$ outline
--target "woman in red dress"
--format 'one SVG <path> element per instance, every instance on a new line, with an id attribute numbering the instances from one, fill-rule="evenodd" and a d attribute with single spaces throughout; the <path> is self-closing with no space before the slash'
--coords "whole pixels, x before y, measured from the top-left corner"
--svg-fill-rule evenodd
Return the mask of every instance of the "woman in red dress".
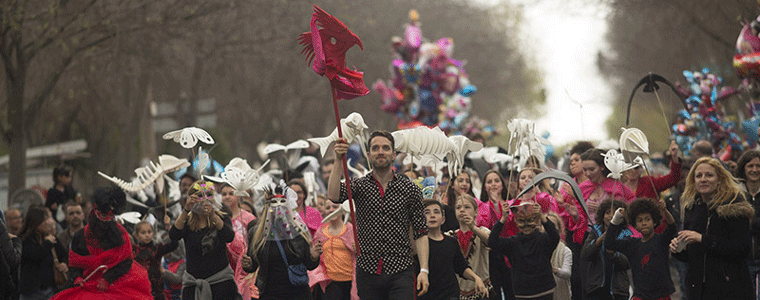
<path id="1" fill-rule="evenodd" d="M 114 216 L 123 208 L 126 201 L 124 192 L 116 187 L 97 190 L 94 196 L 93 209 L 89 216 L 89 222 L 86 227 L 75 234 L 72 240 L 69 258 L 70 277 L 74 280 L 74 286 L 55 295 L 52 299 L 75 299 L 79 300 L 100 299 L 153 299 L 150 294 L 151 288 L 146 270 L 133 261 L 131 241 L 127 232 L 121 225 L 114 221 Z"/>

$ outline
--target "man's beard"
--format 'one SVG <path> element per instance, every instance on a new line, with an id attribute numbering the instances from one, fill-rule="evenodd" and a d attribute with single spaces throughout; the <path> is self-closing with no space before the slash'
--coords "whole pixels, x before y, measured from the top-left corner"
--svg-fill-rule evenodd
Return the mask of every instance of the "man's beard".
<path id="1" fill-rule="evenodd" d="M 378 163 L 377 159 L 374 160 L 372 164 L 372 166 L 374 169 L 383 170 L 390 168 L 392 162 L 388 156 L 384 157 L 385 161 L 380 163 Z"/>

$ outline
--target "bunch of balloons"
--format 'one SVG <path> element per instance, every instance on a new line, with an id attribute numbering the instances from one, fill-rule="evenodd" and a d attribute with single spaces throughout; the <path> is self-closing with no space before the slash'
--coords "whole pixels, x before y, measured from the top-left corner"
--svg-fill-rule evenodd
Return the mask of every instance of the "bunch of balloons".
<path id="1" fill-rule="evenodd" d="M 723 86 L 723 79 L 711 73 L 709 69 L 705 68 L 701 72 L 684 70 L 683 74 L 688 84 L 685 88 L 679 81 L 676 85 L 680 93 L 687 96 L 686 103 L 687 108 L 679 112 L 676 122 L 672 126 L 673 137 L 680 148 L 688 156 L 693 143 L 699 140 L 706 140 L 711 141 L 715 149 L 722 149 L 729 147 L 736 149 L 743 149 L 742 139 L 735 131 L 736 123 L 725 120 L 720 101 L 738 92 L 735 88 Z"/>
<path id="2" fill-rule="evenodd" d="M 751 22 L 745 23 L 737 39 L 736 46 L 736 53 L 733 59 L 733 63 L 738 75 L 742 80 L 742 87 L 750 94 L 750 99 L 747 104 L 747 113 L 750 118 L 742 122 L 742 127 L 747 135 L 747 142 L 750 147 L 755 147 L 758 140 L 758 126 L 760 126 L 760 100 L 760 16 Z"/>
<path id="3" fill-rule="evenodd" d="M 462 133 L 466 130 L 470 130 L 468 120 L 472 103 L 471 97 L 478 89 L 470 83 L 462 62 L 452 58 L 454 43 L 451 38 L 443 38 L 433 42 L 426 42 L 422 36 L 418 12 L 412 9 L 409 14 L 409 22 L 406 26 L 404 37 L 394 37 L 392 46 L 395 56 L 390 67 L 391 71 L 391 79 L 386 82 L 382 80 L 376 81 L 372 88 L 382 96 L 382 110 L 395 115 L 399 129 L 411 128 L 423 125 L 430 127 L 438 126 L 448 135 Z M 479 126 L 477 122 L 472 125 Z"/>

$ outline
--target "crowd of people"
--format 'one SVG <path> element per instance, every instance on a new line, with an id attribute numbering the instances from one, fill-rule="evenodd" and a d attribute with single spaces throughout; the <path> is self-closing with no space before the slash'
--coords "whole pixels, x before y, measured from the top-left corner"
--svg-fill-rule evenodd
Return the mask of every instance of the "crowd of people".
<path id="1" fill-rule="evenodd" d="M 239 191 L 232 185 L 187 173 L 178 180 L 182 196 L 174 209 L 162 206 L 169 201 L 158 199 L 155 206 L 141 211 L 141 219 L 133 224 L 119 214 L 134 209 L 126 201 L 127 196 L 119 187 L 98 188 L 91 197 L 81 197 L 72 187 L 72 169 L 63 165 L 53 171 L 55 186 L 48 191 L 46 203 L 24 209 L 10 208 L 0 213 L 0 299 L 443 299 L 629 299 L 644 300 L 667 299 L 757 299 L 760 258 L 760 150 L 748 150 L 730 162 L 715 159 L 711 143 L 702 140 L 692 146 L 691 157 L 681 157 L 674 142 L 660 161 L 636 162 L 617 180 L 605 164 L 604 150 L 584 141 L 573 144 L 560 161 L 532 157 L 523 165 L 491 165 L 479 174 L 471 164 L 451 172 L 404 163 L 389 132 L 375 131 L 367 139 L 366 172 L 344 181 L 344 159 L 350 151 L 344 139 L 338 141 L 321 161 L 317 186 L 309 185 L 291 169 L 289 181 L 274 182 L 262 190 Z M 533 180 L 539 174 L 560 169 L 573 178 L 572 184 L 553 179 Z"/>

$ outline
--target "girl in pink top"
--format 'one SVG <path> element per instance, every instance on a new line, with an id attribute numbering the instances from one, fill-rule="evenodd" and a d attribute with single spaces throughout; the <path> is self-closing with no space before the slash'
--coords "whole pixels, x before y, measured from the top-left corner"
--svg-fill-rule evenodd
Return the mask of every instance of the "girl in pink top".
<path id="1" fill-rule="evenodd" d="M 314 236 L 316 232 L 319 228 L 322 222 L 322 216 L 317 209 L 310 206 L 305 206 L 305 199 L 308 191 L 305 185 L 302 181 L 296 180 L 291 180 L 288 184 L 289 188 L 293 190 L 298 196 L 297 202 L 297 206 L 296 210 L 301 218 L 308 228 L 311 236 Z"/>
<path id="2" fill-rule="evenodd" d="M 232 226 L 234 231 L 243 237 L 247 237 L 247 228 L 248 223 L 256 218 L 254 215 L 242 209 L 240 205 L 240 194 L 245 192 L 235 191 L 233 187 L 226 183 L 221 187 L 222 202 L 229 207 L 232 213 L 231 216 Z"/>
<path id="3" fill-rule="evenodd" d="M 246 241 L 247 233 L 247 226 L 249 222 L 256 219 L 253 215 L 240 208 L 240 196 L 247 195 L 244 191 L 236 191 L 230 184 L 224 183 L 221 189 L 222 202 L 229 210 L 233 229 L 235 236 L 233 242 L 227 244 L 228 252 L 228 257 L 230 261 L 230 265 L 233 269 L 234 273 L 234 278 L 238 286 L 239 291 L 244 299 L 249 299 L 251 281 L 244 278 L 248 275 L 243 269 L 241 263 L 242 255 L 247 252 L 247 245 Z"/>
<path id="4" fill-rule="evenodd" d="M 324 299 L 347 300 L 359 300 L 355 282 L 355 265 L 356 257 L 353 236 L 353 225 L 345 223 L 349 210 L 349 200 L 339 204 L 327 201 L 325 207 L 326 216 L 322 225 L 316 233 L 314 239 L 322 244 L 322 253 L 319 266 L 314 270 L 309 272 L 309 287 L 321 289 Z"/>
<path id="5" fill-rule="evenodd" d="M 478 203 L 478 215 L 476 219 L 476 226 L 481 227 L 486 227 L 490 230 L 493 226 L 501 217 L 503 213 L 502 209 L 502 203 L 506 201 L 508 196 L 507 193 L 508 191 L 506 183 L 502 175 L 497 170 L 491 170 L 486 172 L 483 178 L 482 183 L 480 199 Z"/>

